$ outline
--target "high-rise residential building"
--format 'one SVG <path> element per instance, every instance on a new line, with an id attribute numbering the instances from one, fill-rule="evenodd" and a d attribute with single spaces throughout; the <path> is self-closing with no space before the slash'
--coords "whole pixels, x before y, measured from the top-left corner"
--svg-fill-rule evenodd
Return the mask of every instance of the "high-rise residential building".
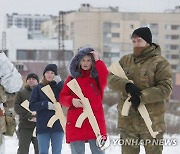
<path id="1" fill-rule="evenodd" d="M 19 28 L 27 28 L 28 30 L 28 37 L 31 39 L 38 38 L 42 38 L 41 25 L 44 22 L 48 20 L 50 20 L 56 17 L 52 16 L 53 15 L 42 15 L 34 14 L 36 15 L 28 14 L 23 14 L 13 13 L 10 15 L 11 14 L 6 14 L 5 19 L 5 28 L 9 28 L 13 26 L 15 26 Z"/>
<path id="2" fill-rule="evenodd" d="M 84 45 L 91 45 L 95 47 L 99 52 L 108 66 L 112 61 L 116 61 L 125 54 L 132 52 L 131 34 L 135 29 L 143 26 L 147 26 L 151 29 L 153 37 L 153 41 L 161 46 L 162 55 L 168 59 L 172 66 L 173 72 L 180 72 L 180 7 L 176 7 L 174 10 L 170 10 L 160 13 L 121 12 L 119 11 L 117 7 L 101 8 L 97 8 L 93 7 L 89 4 L 82 4 L 79 10 L 69 12 L 65 12 L 64 17 L 65 40 L 73 40 L 73 49 L 76 50 L 80 47 Z M 50 38 L 58 38 L 58 18 L 55 19 L 48 21 L 42 24 L 42 30 L 43 34 Z"/>

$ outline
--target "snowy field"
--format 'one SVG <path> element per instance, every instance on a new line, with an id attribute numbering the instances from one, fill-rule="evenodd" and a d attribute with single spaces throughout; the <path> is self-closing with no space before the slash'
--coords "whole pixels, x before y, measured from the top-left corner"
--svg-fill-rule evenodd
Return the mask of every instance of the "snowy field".
<path id="1" fill-rule="evenodd" d="M 18 144 L 18 140 L 15 134 L 14 137 L 5 137 L 5 154 L 16 154 L 17 152 Z M 164 138 L 169 139 L 176 139 L 177 141 L 177 145 L 171 146 L 164 146 L 163 154 L 179 154 L 180 152 L 180 136 L 178 135 L 168 136 L 170 135 L 165 135 Z M 121 148 L 118 144 L 114 145 L 114 140 L 112 139 L 118 139 L 118 136 L 112 136 L 110 137 L 111 141 L 111 146 L 106 150 L 106 154 L 110 154 L 111 153 L 116 154 L 120 154 L 121 150 Z M 62 153 L 63 154 L 71 154 L 69 145 L 64 142 L 63 144 Z M 89 149 L 88 144 L 86 144 L 86 154 L 91 154 L 90 150 Z M 28 154 L 34 154 L 33 148 L 32 144 L 30 147 L 30 153 Z M 139 154 L 145 154 L 145 152 L 143 146 L 141 146 L 141 153 Z M 51 153 L 52 152 L 48 153 L 51 154 Z"/>
<path id="2" fill-rule="evenodd" d="M 177 144 L 172 146 L 164 146 L 163 153 L 164 154 L 180 154 L 180 135 L 175 135 L 169 136 L 171 135 L 165 135 L 164 138 L 167 139 L 171 140 L 174 139 L 177 141 Z M 18 144 L 18 140 L 15 134 L 13 137 L 5 137 L 5 150 L 6 150 L 5 154 L 16 154 L 17 152 Z M 117 105 L 113 105 L 112 107 L 107 110 L 106 119 L 107 122 L 109 127 L 117 127 Z M 118 144 L 114 145 L 115 140 L 117 141 L 119 138 L 118 134 L 117 136 L 110 136 L 111 143 L 110 147 L 106 150 L 106 154 L 110 154 L 111 153 L 116 154 L 120 154 L 121 152 L 121 146 Z M 178 123 L 179 123 L 180 118 L 179 116 L 175 116 L 170 114 L 166 114 L 165 117 L 167 123 L 172 126 L 177 124 Z M 70 148 L 68 144 L 64 143 L 66 142 L 64 141 L 62 150 L 62 154 L 71 154 Z M 88 144 L 86 144 L 86 154 L 91 154 Z M 28 154 L 34 154 L 32 143 L 30 147 L 30 153 Z M 141 146 L 141 153 L 139 154 L 145 154 L 144 148 L 145 147 Z M 48 153 L 51 154 L 51 152 Z"/>

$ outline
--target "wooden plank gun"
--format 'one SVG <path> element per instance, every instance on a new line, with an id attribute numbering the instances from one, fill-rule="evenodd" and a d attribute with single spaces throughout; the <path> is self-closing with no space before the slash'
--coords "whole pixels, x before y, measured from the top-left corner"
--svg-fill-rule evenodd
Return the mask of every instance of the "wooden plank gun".
<path id="1" fill-rule="evenodd" d="M 67 84 L 67 85 L 80 99 L 83 105 L 83 112 L 79 117 L 76 122 L 75 127 L 81 128 L 83 122 L 87 117 L 93 130 L 97 139 L 96 138 L 96 143 L 99 148 L 99 149 L 104 150 L 108 147 L 109 147 L 110 143 L 109 141 L 109 137 L 107 135 L 107 139 L 106 142 L 102 143 L 102 135 L 101 135 L 99 127 L 97 122 L 96 117 L 95 117 L 89 102 L 88 98 L 84 97 L 84 96 L 80 87 L 77 81 L 75 80 L 77 79 L 74 79 L 70 81 Z"/>
<path id="2" fill-rule="evenodd" d="M 32 111 L 30 111 L 29 106 L 29 102 L 30 101 L 26 100 L 25 101 L 21 103 L 21 106 L 25 109 L 31 113 L 33 114 L 31 115 L 36 115 L 36 112 Z M 33 137 L 36 137 L 36 126 L 33 131 Z"/>
<path id="3" fill-rule="evenodd" d="M 41 89 L 53 103 L 55 107 L 55 115 L 52 116 L 49 121 L 47 125 L 48 127 L 52 127 L 56 120 L 59 120 L 62 127 L 65 133 L 65 131 L 66 119 L 64 115 L 63 111 L 59 102 L 57 102 L 53 92 L 50 86 L 48 85 L 42 88 Z"/>
<path id="4" fill-rule="evenodd" d="M 141 102 L 138 108 L 138 110 L 144 120 L 147 127 L 150 133 L 153 138 L 156 138 L 156 135 L 160 133 L 158 132 L 154 132 L 152 128 L 152 122 L 150 118 L 149 114 L 144 104 L 142 103 Z M 124 71 L 120 65 L 119 62 L 116 62 L 114 63 L 108 68 L 109 72 L 113 73 L 113 74 L 118 76 L 122 78 L 124 78 L 128 80 L 128 79 Z M 131 107 L 131 102 L 129 102 L 129 100 L 131 96 L 129 95 L 125 102 L 124 103 L 121 114 L 124 116 L 128 116 L 130 107 Z"/>

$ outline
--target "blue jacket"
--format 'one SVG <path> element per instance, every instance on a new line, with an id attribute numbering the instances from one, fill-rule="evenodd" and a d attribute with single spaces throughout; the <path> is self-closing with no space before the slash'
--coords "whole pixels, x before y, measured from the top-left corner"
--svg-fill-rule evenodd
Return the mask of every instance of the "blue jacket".
<path id="1" fill-rule="evenodd" d="M 36 130 L 37 134 L 42 133 L 55 132 L 59 131 L 63 131 L 62 127 L 59 120 L 57 120 L 54 124 L 52 128 L 47 127 L 47 124 L 49 120 L 55 113 L 55 111 L 53 110 L 48 110 L 48 101 L 52 101 L 45 95 L 41 89 L 44 86 L 41 84 L 39 84 L 33 88 L 30 98 L 30 103 L 29 107 L 31 111 L 35 111 L 37 112 L 36 119 L 37 117 Z M 57 101 L 60 93 L 63 86 L 63 81 L 62 81 L 57 84 L 55 83 L 57 82 L 53 81 L 48 85 L 50 85 L 55 95 L 56 99 Z"/>

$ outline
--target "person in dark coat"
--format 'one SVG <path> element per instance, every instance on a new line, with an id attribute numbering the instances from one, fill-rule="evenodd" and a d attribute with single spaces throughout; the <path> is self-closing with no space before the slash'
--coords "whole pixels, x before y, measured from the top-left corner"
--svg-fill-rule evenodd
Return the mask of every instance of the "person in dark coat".
<path id="1" fill-rule="evenodd" d="M 96 137 L 90 124 L 87 117 L 83 123 L 81 128 L 76 128 L 75 125 L 76 121 L 83 111 L 83 106 L 81 101 L 71 90 L 67 85 L 67 84 L 71 79 L 75 78 L 80 86 L 83 93 L 85 97 L 89 99 L 90 104 L 99 126 L 101 134 L 105 136 L 107 135 L 103 108 L 102 103 L 103 96 L 107 81 L 108 71 L 103 61 L 99 59 L 97 54 L 92 47 L 84 47 L 79 49 L 77 53 L 71 61 L 69 70 L 71 75 L 67 77 L 62 91 L 59 98 L 61 105 L 68 107 L 67 119 L 66 128 L 66 142 L 71 144 L 71 150 L 72 154 L 85 154 L 85 142 L 87 141 L 89 142 L 92 153 L 101 154 L 105 151 L 100 151 L 96 145 Z"/>
<path id="2" fill-rule="evenodd" d="M 33 132 L 36 125 L 36 116 L 37 115 L 33 114 L 21 106 L 21 102 L 22 104 L 25 100 L 29 100 L 30 95 L 33 88 L 38 84 L 39 80 L 38 76 L 36 74 L 32 73 L 29 73 L 26 79 L 26 83 L 25 87 L 20 90 L 17 94 L 15 98 L 15 103 L 14 107 L 15 111 L 19 116 L 18 134 L 19 142 L 19 147 L 17 151 L 17 154 L 28 154 L 29 152 L 29 147 L 31 142 L 32 142 L 34 146 L 35 154 L 38 154 L 38 145 L 37 138 L 35 137 L 33 137 Z"/>
<path id="3" fill-rule="evenodd" d="M 30 110 L 32 111 L 36 111 L 37 113 L 36 117 L 37 119 L 36 128 L 37 126 L 37 135 L 39 151 L 40 154 L 48 154 L 50 141 L 51 139 L 52 153 L 53 154 L 61 154 L 62 144 L 64 133 L 61 125 L 59 121 L 58 119 L 53 125 L 52 128 L 48 127 L 47 128 L 47 124 L 50 119 L 55 113 L 55 107 L 54 105 L 49 98 L 45 95 L 41 89 L 43 87 L 49 84 L 51 88 L 55 95 L 57 102 L 59 98 L 59 93 L 60 93 L 63 86 L 63 81 L 60 80 L 60 76 L 58 79 L 57 72 L 57 66 L 54 64 L 48 64 L 44 70 L 43 74 L 43 78 L 40 84 L 37 85 L 33 90 L 31 94 L 30 101 Z"/>

